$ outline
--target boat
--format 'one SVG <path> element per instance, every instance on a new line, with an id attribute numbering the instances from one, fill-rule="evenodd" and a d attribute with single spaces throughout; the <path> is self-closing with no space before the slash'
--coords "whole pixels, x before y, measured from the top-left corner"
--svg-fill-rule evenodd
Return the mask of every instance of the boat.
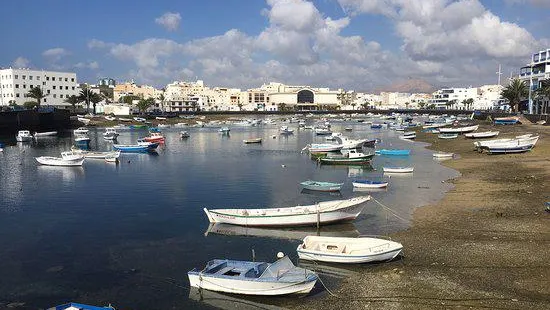
<path id="1" fill-rule="evenodd" d="M 511 147 L 516 146 L 520 144 L 531 144 L 535 145 L 539 138 L 539 136 L 534 136 L 530 134 L 521 135 L 514 138 L 502 139 L 498 139 L 482 141 L 474 142 L 474 145 L 477 150 L 480 151 L 491 148 L 495 149 L 500 147 L 501 148 Z"/>
<path id="2" fill-rule="evenodd" d="M 262 138 L 251 138 L 247 139 L 245 139 L 242 141 L 246 144 L 262 143 Z"/>
<path id="3" fill-rule="evenodd" d="M 273 263 L 260 262 L 242 261 L 223 259 L 215 259 L 208 262 L 204 268 L 196 268 L 188 272 L 188 276 L 191 287 L 214 291 L 229 293 L 249 295 L 264 295 L 271 296 L 278 295 L 297 294 L 299 293 L 306 294 L 310 292 L 318 279 L 318 275 L 309 270 L 295 266 L 286 255 Z"/>
<path id="4" fill-rule="evenodd" d="M 315 128 L 315 130 L 314 130 L 316 135 L 332 135 L 332 131 L 330 129 L 326 128 L 325 128 L 319 127 L 321 128 Z"/>
<path id="5" fill-rule="evenodd" d="M 313 143 L 315 144 L 308 145 L 303 149 L 306 150 L 311 154 L 321 153 L 325 153 L 334 151 L 338 151 L 342 149 L 343 145 L 339 144 L 328 144 L 326 143 L 322 144 L 317 144 Z"/>
<path id="6" fill-rule="evenodd" d="M 371 124 L 370 128 L 373 129 L 380 129 L 382 128 L 382 124 Z"/>
<path id="7" fill-rule="evenodd" d="M 499 131 L 487 131 L 483 132 L 481 132 L 469 133 L 463 135 L 467 138 L 489 138 L 497 136 L 499 133 Z"/>
<path id="8" fill-rule="evenodd" d="M 320 163 L 324 164 L 328 164 L 337 165 L 341 164 L 345 165 L 350 164 L 369 164 L 375 154 L 371 153 L 366 154 L 358 151 L 354 149 L 350 149 L 347 153 L 343 154 L 331 154 L 326 156 L 328 157 L 323 157 L 319 158 Z"/>
<path id="9" fill-rule="evenodd" d="M 156 149 L 158 145 L 157 143 L 149 143 L 151 144 L 143 145 L 138 144 L 134 145 L 113 144 L 113 148 L 122 152 L 144 152 Z"/>
<path id="10" fill-rule="evenodd" d="M 386 239 L 361 237 L 359 238 L 333 237 L 311 236 L 307 236 L 297 248 L 297 252 L 300 259 L 326 262 L 345 263 L 364 263 L 380 261 L 390 261 L 400 254 L 403 249 L 402 244 Z"/>
<path id="11" fill-rule="evenodd" d="M 118 156 L 109 155 L 104 158 L 105 162 L 112 163 L 118 163 Z"/>
<path id="12" fill-rule="evenodd" d="M 308 180 L 300 183 L 304 189 L 312 190 L 317 191 L 325 191 L 329 192 L 342 190 L 341 189 L 344 183 L 338 183 L 328 182 L 316 181 Z"/>
<path id="13" fill-rule="evenodd" d="M 287 127 L 289 126 L 281 126 L 280 131 L 281 134 L 292 134 L 294 130 L 289 128 Z"/>
<path id="14" fill-rule="evenodd" d="M 311 205 L 277 208 L 241 209 L 219 209 L 209 210 L 205 208 L 203 209 L 211 223 L 224 223 L 245 226 L 308 226 L 325 224 L 343 221 L 352 221 L 360 214 L 364 207 L 363 203 L 370 200 L 370 196 L 361 196 L 343 200 L 338 200 L 326 201 Z"/>
<path id="15" fill-rule="evenodd" d="M 436 153 L 433 153 L 433 157 L 436 158 L 449 158 L 454 156 L 454 153 L 440 152 Z"/>
<path id="16" fill-rule="evenodd" d="M 132 120 L 133 119 L 119 117 L 118 120 L 125 122 L 131 122 Z"/>
<path id="17" fill-rule="evenodd" d="M 161 144 L 165 142 L 165 137 L 159 132 L 150 132 L 149 136 L 142 138 L 145 141 L 155 143 L 161 143 Z"/>
<path id="18" fill-rule="evenodd" d="M 48 132 L 36 132 L 33 134 L 34 138 L 40 137 L 55 136 L 59 133 L 56 131 L 50 131 Z"/>
<path id="19" fill-rule="evenodd" d="M 325 136 L 325 140 L 330 141 L 335 141 L 337 136 L 338 137 L 342 135 L 342 134 L 338 132 L 332 132 L 330 136 L 329 134 L 326 138 Z"/>
<path id="20" fill-rule="evenodd" d="M 80 134 L 82 135 L 76 135 L 75 138 L 75 142 L 78 144 L 86 144 L 90 142 L 90 137 L 84 134 Z"/>
<path id="21" fill-rule="evenodd" d="M 458 137 L 458 134 L 454 133 L 455 134 L 451 133 L 442 133 L 444 134 L 439 134 L 438 137 L 440 139 L 454 139 Z"/>
<path id="22" fill-rule="evenodd" d="M 414 171 L 414 167 L 404 167 L 386 166 L 388 167 L 383 167 L 383 172 L 388 173 L 411 173 Z"/>
<path id="23" fill-rule="evenodd" d="M 455 133 L 459 134 L 462 133 L 466 133 L 470 132 L 475 131 L 479 128 L 479 125 L 471 125 L 473 126 L 457 127 L 440 127 L 439 130 L 440 133 Z"/>
<path id="24" fill-rule="evenodd" d="M 62 157 L 64 157 L 63 154 L 68 154 L 70 153 L 81 156 L 88 159 L 105 159 L 108 157 L 113 157 L 117 158 L 119 157 L 121 152 L 119 151 L 98 152 L 88 151 L 76 149 L 72 149 L 70 152 L 66 152 L 62 153 Z"/>
<path id="25" fill-rule="evenodd" d="M 3 152 L 4 144 L 2 143 L 0 143 L 0 152 Z"/>
<path id="26" fill-rule="evenodd" d="M 137 117 L 132 118 L 136 121 L 141 122 L 146 122 L 146 119 L 145 118 Z"/>
<path id="27" fill-rule="evenodd" d="M 18 142 L 28 142 L 32 141 L 32 137 L 33 138 L 29 130 L 20 130 L 16 136 L 17 143 Z"/>
<path id="28" fill-rule="evenodd" d="M 494 124 L 497 125 L 510 125 L 520 123 L 519 117 L 502 117 L 500 118 L 494 118 Z"/>
<path id="29" fill-rule="evenodd" d="M 165 117 L 158 117 L 158 116 L 154 119 L 159 120 L 167 120 L 167 118 Z"/>
<path id="30" fill-rule="evenodd" d="M 503 153 L 501 154 L 514 153 L 520 153 L 530 151 L 535 145 L 538 140 L 538 135 L 535 140 L 520 140 L 494 144 L 489 145 L 486 149 L 489 154 L 496 154 Z"/>
<path id="31" fill-rule="evenodd" d="M 86 134 L 90 131 L 86 128 L 84 127 L 80 127 L 76 129 L 72 132 L 75 134 L 78 135 L 85 134 Z"/>
<path id="32" fill-rule="evenodd" d="M 376 149 L 375 154 L 382 155 L 402 156 L 404 156 L 409 155 L 411 151 L 407 149 L 380 149 L 382 150 L 377 150 Z"/>
<path id="33" fill-rule="evenodd" d="M 87 118 L 81 117 L 76 118 L 79 120 L 77 121 L 79 121 L 86 125 L 90 123 L 91 120 Z"/>
<path id="34" fill-rule="evenodd" d="M 103 134 L 103 138 L 107 140 L 116 140 L 119 135 L 116 130 L 115 128 L 106 128 L 104 133 Z"/>
<path id="35" fill-rule="evenodd" d="M 69 303 L 56 306 L 46 309 L 47 310 L 115 310 L 115 308 L 110 305 L 103 307 L 99 306 L 95 306 L 78 303 L 72 302 Z"/>
<path id="36" fill-rule="evenodd" d="M 189 133 L 186 131 L 181 131 L 180 134 L 180 138 L 183 139 L 190 137 Z"/>
<path id="37" fill-rule="evenodd" d="M 387 182 L 381 181 L 361 180 L 356 180 L 352 182 L 353 186 L 353 187 L 362 188 L 383 188 L 387 187 L 389 183 Z"/>
<path id="38" fill-rule="evenodd" d="M 109 121 L 115 121 L 116 119 L 116 117 L 110 116 L 105 116 L 104 118 Z"/>
<path id="39" fill-rule="evenodd" d="M 337 141 L 337 143 L 342 146 L 342 149 L 348 149 L 361 148 L 365 145 L 369 143 L 371 140 L 367 139 L 351 139 L 347 137 L 343 136 L 337 136 L 333 138 Z"/>
<path id="40" fill-rule="evenodd" d="M 416 132 L 412 131 L 406 131 L 408 132 L 404 132 L 402 136 L 403 139 L 415 139 L 416 137 Z"/>
<path id="41" fill-rule="evenodd" d="M 354 130 L 350 127 L 347 127 L 343 129 L 346 131 L 350 131 Z"/>
<path id="42" fill-rule="evenodd" d="M 219 129 L 218 132 L 222 133 L 223 134 L 229 134 L 230 130 L 228 127 L 223 127 Z"/>
<path id="43" fill-rule="evenodd" d="M 46 156 L 41 156 L 39 157 L 35 157 L 36 161 L 41 164 L 43 165 L 54 166 L 82 166 L 83 163 L 85 159 L 83 156 L 79 156 L 74 158 L 71 158 L 67 157 L 68 159 L 56 157 Z"/>
<path id="44" fill-rule="evenodd" d="M 148 125 L 144 124 L 140 124 L 136 125 L 130 125 L 129 128 L 134 130 L 147 129 L 148 127 Z"/>

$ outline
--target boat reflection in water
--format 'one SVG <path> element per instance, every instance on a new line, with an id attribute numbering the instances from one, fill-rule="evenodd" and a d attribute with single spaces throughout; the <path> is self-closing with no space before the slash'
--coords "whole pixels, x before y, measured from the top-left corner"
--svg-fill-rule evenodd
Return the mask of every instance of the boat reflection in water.
<path id="1" fill-rule="evenodd" d="M 353 190 L 353 192 L 364 192 L 371 193 L 386 192 L 388 191 L 387 187 L 383 188 L 360 188 L 354 187 Z"/>
<path id="2" fill-rule="evenodd" d="M 261 303 L 260 300 L 266 300 L 257 297 L 245 296 L 247 297 L 235 295 L 220 293 L 198 288 L 191 287 L 189 293 L 189 299 L 206 304 L 210 306 L 222 309 L 256 310 L 258 309 L 273 310 L 278 310 L 283 308 L 272 305 Z"/>
<path id="3" fill-rule="evenodd" d="M 305 194 L 319 196 L 324 196 L 341 197 L 339 198 L 343 197 L 340 191 L 334 191 L 330 192 L 326 191 L 319 191 L 308 189 L 303 188 L 301 192 L 301 194 Z"/>
<path id="4" fill-rule="evenodd" d="M 44 175 L 44 177 L 50 180 L 57 180 L 61 179 L 65 183 L 69 183 L 74 181 L 78 178 L 82 178 L 85 173 L 84 168 L 81 166 L 68 167 L 64 166 L 57 166 L 37 165 L 37 171 L 39 175 Z"/>
<path id="5" fill-rule="evenodd" d="M 323 226 L 319 229 L 312 227 L 288 228 L 263 228 L 240 226 L 221 223 L 214 223 L 209 225 L 208 229 L 206 230 L 205 235 L 214 234 L 234 236 L 246 236 L 282 239 L 301 240 L 309 235 L 340 237 L 358 237 L 360 234 L 353 223 L 347 223 Z"/>

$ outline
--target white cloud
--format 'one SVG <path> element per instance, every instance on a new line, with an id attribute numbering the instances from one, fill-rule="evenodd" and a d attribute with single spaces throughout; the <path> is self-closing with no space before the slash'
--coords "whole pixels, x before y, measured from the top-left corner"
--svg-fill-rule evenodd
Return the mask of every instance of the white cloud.
<path id="1" fill-rule="evenodd" d="M 43 56 L 47 58 L 52 62 L 56 62 L 60 60 L 65 56 L 69 55 L 71 53 L 63 48 L 57 47 L 58 48 L 54 48 L 46 50 L 42 53 Z"/>
<path id="2" fill-rule="evenodd" d="M 16 68 L 24 68 L 29 66 L 30 62 L 29 60 L 21 56 L 19 57 L 17 57 L 13 62 L 13 66 Z"/>
<path id="3" fill-rule="evenodd" d="M 88 41 L 87 45 L 89 49 L 101 49 L 106 48 L 112 46 L 112 44 L 111 43 L 107 43 L 103 41 L 95 39 L 91 39 L 93 40 Z"/>
<path id="4" fill-rule="evenodd" d="M 96 61 L 91 61 L 87 63 L 85 62 L 79 62 L 74 65 L 75 68 L 82 69 L 86 69 L 97 70 L 99 67 L 99 63 Z"/>
<path id="5" fill-rule="evenodd" d="M 155 19 L 156 23 L 162 26 L 169 31 L 173 31 L 177 30 L 181 21 L 181 15 L 178 13 L 166 12 L 161 16 Z"/>

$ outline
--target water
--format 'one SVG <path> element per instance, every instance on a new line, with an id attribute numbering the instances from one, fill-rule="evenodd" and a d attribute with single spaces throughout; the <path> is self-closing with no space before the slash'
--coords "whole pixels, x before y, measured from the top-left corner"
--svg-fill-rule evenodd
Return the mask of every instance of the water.
<path id="1" fill-rule="evenodd" d="M 211 306 L 231 307 L 232 302 L 204 296 L 202 301 L 188 289 L 187 271 L 195 267 L 203 267 L 206 261 L 215 258 L 251 260 L 253 248 L 258 261 L 273 261 L 280 250 L 296 260 L 295 249 L 305 235 L 318 233 L 313 227 L 289 230 L 249 228 L 219 225 L 210 228 L 202 208 L 290 206 L 368 194 L 354 191 L 351 182 L 354 178 L 385 179 L 391 183 L 386 191 L 369 193 L 392 212 L 371 201 L 357 220 L 352 223 L 322 227 L 320 234 L 347 236 L 363 234 L 386 234 L 407 228 L 414 208 L 437 201 L 451 185 L 441 182 L 458 174 L 438 164 L 422 144 L 397 139 L 398 133 L 385 129 L 372 131 L 366 123 L 333 123 L 333 131 L 343 131 L 346 126 L 354 129 L 344 134 L 354 137 L 373 137 L 382 139 L 379 148 L 412 148 L 412 155 L 403 157 L 376 156 L 371 168 L 320 165 L 299 151 L 308 143 L 324 141 L 324 137 L 316 136 L 310 130 L 296 130 L 292 136 L 278 135 L 278 126 L 231 127 L 230 136 L 223 136 L 213 128 L 186 128 L 192 137 L 180 141 L 178 129 L 165 129 L 166 146 L 159 149 L 157 154 L 123 154 L 119 166 L 99 160 L 87 160 L 82 168 L 37 166 L 34 156 L 57 156 L 72 145 L 71 133 L 64 133 L 63 137 L 43 138 L 31 144 L 13 144 L 0 153 L 0 245 L 0 308 L 14 302 L 24 303 L 23 309 L 44 308 L 70 301 L 101 305 L 112 303 L 118 309 L 160 309 L 203 308 Z M 298 183 L 307 179 L 338 182 L 345 182 L 341 195 L 302 193 Z M 222 295 L 226 299 L 235 299 L 238 306 L 260 304 L 283 304 L 294 298 L 244 298 Z M 386 176 L 381 172 L 382 165 L 414 165 L 414 174 Z M 110 150 L 110 143 L 102 139 L 102 129 L 90 131 L 92 150 Z M 326 266 L 327 271 L 322 275 L 329 284 L 332 273 L 348 276 L 358 269 Z M 120 131 L 119 143 L 132 143 L 146 131 Z M 264 143 L 244 145 L 242 139 L 262 136 Z M 318 288 L 310 299 L 323 293 Z"/>

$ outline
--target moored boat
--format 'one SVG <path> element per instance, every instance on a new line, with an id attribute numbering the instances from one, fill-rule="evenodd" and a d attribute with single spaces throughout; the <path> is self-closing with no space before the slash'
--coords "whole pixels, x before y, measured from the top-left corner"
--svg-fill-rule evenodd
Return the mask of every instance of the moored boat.
<path id="1" fill-rule="evenodd" d="M 149 136 L 143 138 L 144 141 L 155 143 L 164 143 L 165 141 L 165 137 L 159 132 L 151 132 Z"/>
<path id="2" fill-rule="evenodd" d="M 273 263 L 260 262 L 240 261 L 224 259 L 215 259 L 208 262 L 204 268 L 196 268 L 188 272 L 190 286 L 208 290 L 229 293 L 251 295 L 266 295 L 270 296 L 302 293 L 303 294 L 309 293 L 314 286 L 318 278 L 317 274 L 309 270 L 298 267 L 296 267 L 286 255 Z"/>
<path id="3" fill-rule="evenodd" d="M 147 142 L 149 144 L 143 145 L 138 144 L 134 145 L 113 144 L 113 148 L 116 150 L 120 150 L 122 152 L 144 152 L 156 149 L 158 145 L 157 143 L 153 143 Z"/>
<path id="4" fill-rule="evenodd" d="M 116 140 L 119 135 L 116 130 L 116 128 L 106 128 L 104 133 L 103 134 L 104 139 L 109 140 Z"/>
<path id="5" fill-rule="evenodd" d="M 375 154 L 371 153 L 366 154 L 358 151 L 354 149 L 350 149 L 349 151 L 343 154 L 337 154 L 339 155 L 331 154 L 329 156 L 328 152 L 326 157 L 320 157 L 319 159 L 320 163 L 325 164 L 339 165 L 358 164 L 369 164 Z"/>
<path id="6" fill-rule="evenodd" d="M 487 131 L 483 132 L 481 132 L 469 133 L 463 135 L 467 138 L 489 138 L 497 136 L 499 133 L 499 131 Z"/>
<path id="7" fill-rule="evenodd" d="M 400 254 L 403 248 L 402 244 L 390 240 L 377 238 L 358 238 L 336 237 L 307 236 L 297 248 L 298 255 L 300 259 L 328 262 L 343 263 L 365 263 L 379 261 L 388 261 L 393 259 Z"/>
<path id="8" fill-rule="evenodd" d="M 353 187 L 362 188 L 383 188 L 387 187 L 389 183 L 387 182 L 381 181 L 361 180 L 356 180 L 352 182 L 353 186 Z"/>
<path id="9" fill-rule="evenodd" d="M 181 131 L 180 134 L 180 138 L 183 139 L 190 137 L 189 133 L 186 131 Z"/>
<path id="10" fill-rule="evenodd" d="M 281 126 L 280 131 L 281 134 L 292 134 L 294 130 L 289 128 L 289 127 L 285 125 L 286 126 Z"/>
<path id="11" fill-rule="evenodd" d="M 301 182 L 300 185 L 305 189 L 317 191 L 325 191 L 329 192 L 342 190 L 341 189 L 344 183 L 340 183 L 326 182 L 318 181 L 306 180 L 308 181 Z"/>
<path id="12" fill-rule="evenodd" d="M 439 134 L 438 137 L 440 139 L 454 139 L 458 137 L 458 134 L 456 133 L 442 133 L 444 134 Z"/>
<path id="13" fill-rule="evenodd" d="M 45 156 L 41 156 L 39 157 L 35 157 L 36 161 L 41 164 L 43 165 L 54 166 L 82 166 L 83 162 L 84 162 L 84 158 L 85 157 L 81 156 L 77 159 L 66 159 L 58 157 Z"/>
<path id="14" fill-rule="evenodd" d="M 55 136 L 59 133 L 56 131 L 51 131 L 47 132 L 35 132 L 33 135 L 35 138 L 40 137 Z"/>
<path id="15" fill-rule="evenodd" d="M 80 127 L 76 129 L 72 132 L 75 134 L 78 135 L 85 134 L 86 134 L 90 131 L 86 128 L 84 127 Z"/>
<path id="16" fill-rule="evenodd" d="M 330 129 L 322 127 L 318 127 L 320 128 L 315 128 L 315 130 L 314 130 L 316 135 L 332 135 L 332 131 Z"/>
<path id="17" fill-rule="evenodd" d="M 409 155 L 411 151 L 407 149 L 382 149 L 380 150 L 376 150 L 374 154 L 383 155 L 404 156 Z"/>
<path id="18" fill-rule="evenodd" d="M 78 303 L 72 302 L 69 303 L 56 306 L 46 309 L 47 310 L 115 310 L 115 308 L 110 305 L 103 307 L 99 306 L 95 306 Z"/>
<path id="19" fill-rule="evenodd" d="M 28 142 L 32 141 L 32 136 L 29 130 L 20 130 L 16 136 L 16 141 L 19 142 Z"/>
<path id="20" fill-rule="evenodd" d="M 383 168 L 383 172 L 388 173 L 411 173 L 414 171 L 414 167 L 400 167 L 390 166 L 386 166 L 384 167 Z"/>
<path id="21" fill-rule="evenodd" d="M 338 200 L 326 201 L 311 205 L 279 208 L 241 209 L 217 209 L 209 210 L 204 208 L 205 213 L 211 223 L 224 223 L 245 226 L 307 226 L 354 220 L 360 214 L 364 207 L 363 203 L 370 200 L 370 196 L 361 196 L 343 200 Z"/>
<path id="22" fill-rule="evenodd" d="M 475 131 L 479 128 L 479 125 L 471 125 L 473 126 L 455 127 L 443 127 L 439 128 L 439 132 L 442 133 L 466 133 L 470 132 Z"/>
<path id="23" fill-rule="evenodd" d="M 242 141 L 246 144 L 262 143 L 262 138 L 251 138 L 247 139 L 245 139 Z"/>

